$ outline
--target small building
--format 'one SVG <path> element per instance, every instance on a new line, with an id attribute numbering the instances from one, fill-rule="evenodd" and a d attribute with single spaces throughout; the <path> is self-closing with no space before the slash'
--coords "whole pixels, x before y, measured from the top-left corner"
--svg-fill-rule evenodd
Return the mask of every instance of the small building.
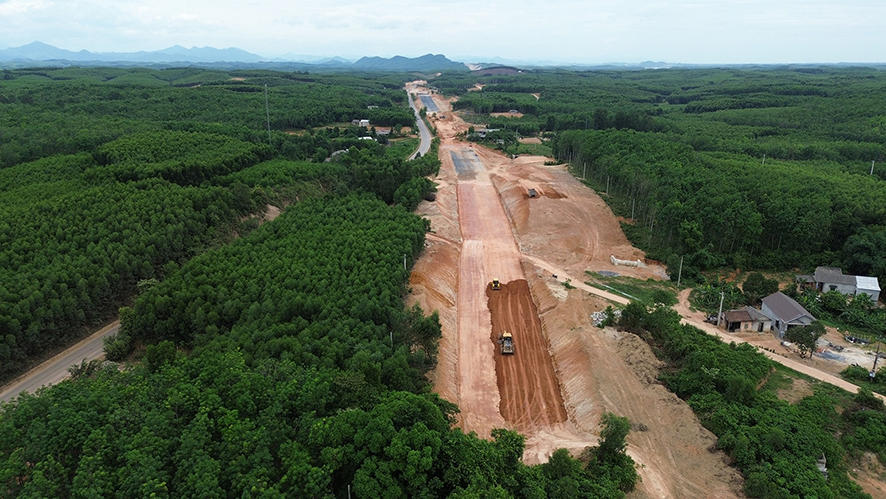
<path id="1" fill-rule="evenodd" d="M 856 294 L 864 293 L 870 295 L 871 299 L 875 304 L 878 302 L 880 293 L 880 286 L 876 277 L 864 276 L 856 276 Z"/>
<path id="2" fill-rule="evenodd" d="M 856 276 L 844 275 L 840 268 L 820 266 L 816 268 L 813 278 L 816 288 L 820 292 L 834 291 L 835 290 L 845 295 L 855 294 L 856 280 Z"/>
<path id="3" fill-rule="evenodd" d="M 390 135 L 391 131 L 390 129 L 383 129 L 377 128 L 375 132 L 376 136 L 386 136 Z"/>
<path id="4" fill-rule="evenodd" d="M 500 129 L 479 128 L 475 130 L 475 132 L 480 138 L 485 138 L 487 134 L 500 131 Z"/>
<path id="5" fill-rule="evenodd" d="M 351 121 L 351 124 L 355 126 L 368 127 L 370 124 L 370 120 L 366 119 L 355 119 Z"/>
<path id="6" fill-rule="evenodd" d="M 779 332 L 779 337 L 783 337 L 785 332 L 789 327 L 804 326 L 809 324 L 817 319 L 798 303 L 794 300 L 780 292 L 777 292 L 762 299 L 762 313 L 772 319 L 772 328 Z"/>
<path id="7" fill-rule="evenodd" d="M 728 332 L 760 332 L 769 331 L 772 326 L 772 319 L 760 311 L 755 308 L 749 306 L 742 309 L 732 310 L 724 312 L 723 319 L 723 325 Z"/>
<path id="8" fill-rule="evenodd" d="M 800 286 L 822 292 L 837 291 L 845 295 L 852 295 L 863 293 L 870 295 L 874 304 L 879 300 L 880 286 L 876 277 L 848 275 L 842 273 L 842 268 L 818 266 L 813 275 L 796 275 L 796 281 Z"/>
<path id="9" fill-rule="evenodd" d="M 528 189 L 528 195 L 530 198 L 534 198 L 538 196 L 536 189 L 532 188 Z"/>

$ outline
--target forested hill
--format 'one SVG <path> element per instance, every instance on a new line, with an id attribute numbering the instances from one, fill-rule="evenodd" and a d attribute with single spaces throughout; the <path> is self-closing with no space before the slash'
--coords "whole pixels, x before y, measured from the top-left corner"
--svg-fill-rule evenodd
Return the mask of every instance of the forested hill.
<path id="1" fill-rule="evenodd" d="M 458 408 L 431 393 L 425 374 L 435 365 L 440 326 L 436 314 L 403 307 L 410 266 L 423 248 L 428 222 L 410 212 L 435 188 L 429 179 L 439 168 L 436 149 L 416 161 L 404 161 L 419 144 L 403 132 L 415 122 L 401 87 L 408 75 L 323 76 L 262 71 L 63 69 L 5 71 L 0 88 L 0 166 L 0 370 L 9 375 L 32 355 L 64 342 L 120 308 L 121 332 L 105 342 L 108 364 L 86 363 L 73 367 L 71 379 L 0 405 L 0 489 L 4 497 L 413 497 L 623 497 L 638 481 L 633 460 L 624 453 L 630 421 L 606 414 L 600 447 L 588 448 L 579 461 L 560 449 L 548 463 L 532 467 L 522 464 L 524 438 L 511 430 L 495 430 L 490 441 L 454 428 Z M 375 130 L 349 124 L 357 117 L 391 129 L 387 139 L 367 140 Z M 260 226 L 258 215 L 270 204 L 285 211 Z"/>
<path id="2" fill-rule="evenodd" d="M 135 66 L 170 67 L 192 66 L 216 69 L 237 69 L 296 70 L 316 72 L 343 71 L 427 72 L 438 71 L 467 72 L 466 64 L 452 61 L 441 54 L 428 54 L 414 58 L 399 56 L 389 58 L 365 56 L 354 62 L 338 57 L 332 57 L 312 62 L 303 61 L 297 56 L 274 58 L 264 57 L 235 48 L 218 49 L 211 47 L 196 47 L 186 48 L 178 45 L 155 51 L 94 53 L 86 50 L 75 51 L 65 50 L 40 42 L 34 42 L 23 46 L 0 49 L 0 68 L 25 68 L 39 65 L 55 67 L 78 66 L 105 66 L 130 67 Z"/>

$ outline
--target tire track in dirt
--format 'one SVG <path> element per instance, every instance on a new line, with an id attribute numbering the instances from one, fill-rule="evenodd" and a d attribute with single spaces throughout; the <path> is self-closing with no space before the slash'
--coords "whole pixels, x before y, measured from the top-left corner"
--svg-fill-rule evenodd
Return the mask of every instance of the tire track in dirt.
<path id="1" fill-rule="evenodd" d="M 521 255 L 512 231 L 510 221 L 480 157 L 473 150 L 452 148 L 450 157 L 458 173 L 458 211 L 463 244 L 459 262 L 458 308 L 459 368 L 459 398 L 465 429 L 482 435 L 504 422 L 525 432 L 531 432 L 566 420 L 567 416 L 538 315 L 522 270 Z M 495 340 L 501 327 L 514 331 L 518 352 L 507 359 L 502 359 Z M 489 297 L 489 282 L 496 277 L 503 283 L 502 290 Z"/>
<path id="2" fill-rule="evenodd" d="M 526 280 L 522 279 L 502 284 L 501 290 L 495 291 L 488 285 L 486 293 L 492 320 L 492 333 L 489 338 L 495 343 L 500 332 L 509 330 L 514 336 L 515 350 L 514 355 L 502 355 L 498 347 L 495 351 L 496 378 L 501 399 L 500 410 L 503 417 L 524 433 L 538 433 L 539 430 L 567 420 L 567 415 L 558 380 L 554 370 L 547 342 L 542 332 L 542 326 Z"/>

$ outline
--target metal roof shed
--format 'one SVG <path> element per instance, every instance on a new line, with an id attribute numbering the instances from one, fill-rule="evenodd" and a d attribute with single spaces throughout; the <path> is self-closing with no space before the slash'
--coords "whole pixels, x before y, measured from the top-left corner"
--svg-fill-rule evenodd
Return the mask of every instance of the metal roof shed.
<path id="1" fill-rule="evenodd" d="M 873 302 L 875 303 L 879 300 L 880 288 L 878 281 L 876 277 L 862 276 L 856 276 L 856 294 L 864 293 L 870 295 Z"/>

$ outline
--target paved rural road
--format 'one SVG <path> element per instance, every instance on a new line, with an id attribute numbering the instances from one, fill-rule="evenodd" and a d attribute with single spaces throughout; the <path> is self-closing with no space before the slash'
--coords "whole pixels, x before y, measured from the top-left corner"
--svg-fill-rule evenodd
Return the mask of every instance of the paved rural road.
<path id="1" fill-rule="evenodd" d="M 0 401 L 9 401 L 16 397 L 22 392 L 34 393 L 37 389 L 45 385 L 53 385 L 69 377 L 68 369 L 73 365 L 79 365 L 84 359 L 91 360 L 104 357 L 103 346 L 103 338 L 109 335 L 116 334 L 119 329 L 119 321 L 115 321 L 77 344 L 45 362 L 22 377 L 7 386 L 0 388 Z"/>
<path id="2" fill-rule="evenodd" d="M 418 110 L 415 104 L 412 93 L 410 94 L 408 100 L 415 114 L 416 122 L 420 132 L 420 145 L 418 150 L 409 157 L 410 160 L 415 158 L 420 153 L 423 157 L 430 150 L 431 142 L 431 134 L 425 123 L 421 118 Z"/>

